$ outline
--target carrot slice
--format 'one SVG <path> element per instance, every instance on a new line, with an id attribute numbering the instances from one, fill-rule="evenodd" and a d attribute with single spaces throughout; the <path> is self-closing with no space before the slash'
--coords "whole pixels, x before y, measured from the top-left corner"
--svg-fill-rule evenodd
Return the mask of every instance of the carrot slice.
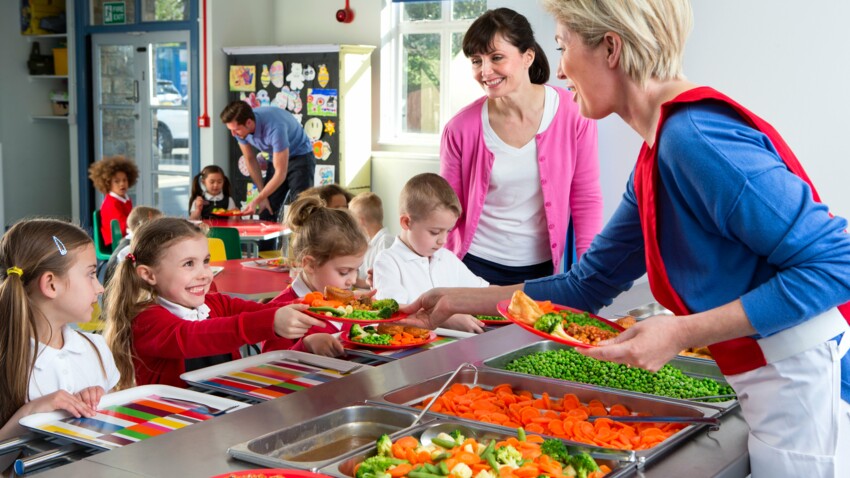
<path id="1" fill-rule="evenodd" d="M 396 478 L 400 478 L 407 475 L 413 469 L 412 465 L 407 463 L 403 463 L 391 468 L 387 471 L 391 477 Z"/>

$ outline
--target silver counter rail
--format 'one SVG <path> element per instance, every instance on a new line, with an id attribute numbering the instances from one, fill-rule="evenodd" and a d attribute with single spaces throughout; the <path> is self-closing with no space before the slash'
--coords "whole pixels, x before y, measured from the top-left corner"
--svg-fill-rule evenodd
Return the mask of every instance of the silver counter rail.
<path id="1" fill-rule="evenodd" d="M 450 372 L 463 362 L 477 363 L 540 340 L 535 336 L 512 325 L 433 350 L 424 352 L 325 384 L 276 399 L 126 447 L 98 454 L 41 474 L 45 477 L 124 477 L 139 476 L 162 477 L 208 477 L 232 471 L 259 468 L 255 465 L 231 459 L 226 452 L 229 447 L 343 407 L 379 397 L 390 391 Z M 747 449 L 747 427 L 738 409 L 722 417 L 721 430 L 709 433 L 702 431 L 668 455 L 638 472 L 637 476 L 654 478 L 675 476 L 736 478 L 748 476 L 749 468 Z M 599 315 L 609 317 L 653 300 L 645 284 L 625 294 Z"/>

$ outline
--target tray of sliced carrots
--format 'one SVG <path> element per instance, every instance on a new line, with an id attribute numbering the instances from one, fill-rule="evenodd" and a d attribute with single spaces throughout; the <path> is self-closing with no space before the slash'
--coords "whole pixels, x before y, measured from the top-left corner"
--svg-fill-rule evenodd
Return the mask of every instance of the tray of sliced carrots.
<path id="1" fill-rule="evenodd" d="M 356 477 L 387 476 L 394 478 L 419 477 L 462 477 L 537 478 L 542 476 L 560 478 L 583 476 L 590 478 L 614 477 L 627 473 L 632 464 L 621 463 L 613 459 L 598 458 L 578 449 L 566 446 L 564 442 L 535 435 L 527 435 L 521 428 L 509 434 L 484 427 L 476 427 L 448 422 L 422 426 L 405 435 L 391 439 L 386 435 L 380 437 L 369 451 L 351 457 L 322 471 L 329 474 L 338 474 Z M 429 439 L 422 438 L 427 432 L 435 436 Z M 603 453 L 599 456 L 609 457 Z"/>

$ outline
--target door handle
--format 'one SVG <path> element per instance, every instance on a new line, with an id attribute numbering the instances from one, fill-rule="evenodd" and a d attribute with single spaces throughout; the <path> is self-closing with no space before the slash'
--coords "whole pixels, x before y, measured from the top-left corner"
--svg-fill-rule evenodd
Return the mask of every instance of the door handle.
<path id="1" fill-rule="evenodd" d="M 134 80 L 133 85 L 133 96 L 125 97 L 126 100 L 129 100 L 135 102 L 133 103 L 138 103 L 140 99 L 139 92 L 139 84 L 138 80 Z"/>

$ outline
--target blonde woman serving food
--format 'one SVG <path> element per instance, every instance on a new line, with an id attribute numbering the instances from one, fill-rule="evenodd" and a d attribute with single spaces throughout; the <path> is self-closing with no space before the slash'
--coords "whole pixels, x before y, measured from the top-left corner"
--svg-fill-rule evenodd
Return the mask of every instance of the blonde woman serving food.
<path id="1" fill-rule="evenodd" d="M 581 256 L 602 227 L 602 204 L 596 143 L 597 135 L 595 122 L 581 117 L 572 94 L 565 89 L 544 85 L 549 79 L 549 65 L 525 16 L 507 8 L 488 10 L 470 26 L 463 40 L 463 52 L 471 61 L 473 78 L 483 88 L 484 96 L 461 110 L 446 126 L 441 143 L 441 175 L 449 182 L 461 202 L 462 214 L 447 240 L 447 248 L 456 254 L 474 274 L 493 284 L 511 284 L 556 273 L 561 269 L 570 218 L 574 224 L 577 254 Z"/>
<path id="2" fill-rule="evenodd" d="M 579 262 L 566 274 L 501 288 L 430 291 L 408 308 L 425 308 L 434 324 L 459 310 L 469 313 L 492 313 L 495 303 L 521 288 L 534 299 L 545 299 L 596 312 L 646 272 L 655 298 L 677 315 L 650 317 L 598 347 L 582 352 L 592 357 L 657 370 L 684 348 L 707 344 L 729 383 L 734 387 L 750 430 L 748 445 L 753 477 L 799 476 L 846 477 L 850 468 L 850 340 L 847 336 L 850 293 L 850 240 L 845 219 L 831 216 L 792 151 L 773 127 L 722 93 L 686 81 L 681 70 L 684 44 L 693 22 L 688 0 L 544 0 L 544 5 L 556 18 L 556 40 L 562 52 L 558 74 L 574 89 L 582 116 L 599 119 L 616 113 L 645 140 L 623 198 L 615 214 Z"/>

